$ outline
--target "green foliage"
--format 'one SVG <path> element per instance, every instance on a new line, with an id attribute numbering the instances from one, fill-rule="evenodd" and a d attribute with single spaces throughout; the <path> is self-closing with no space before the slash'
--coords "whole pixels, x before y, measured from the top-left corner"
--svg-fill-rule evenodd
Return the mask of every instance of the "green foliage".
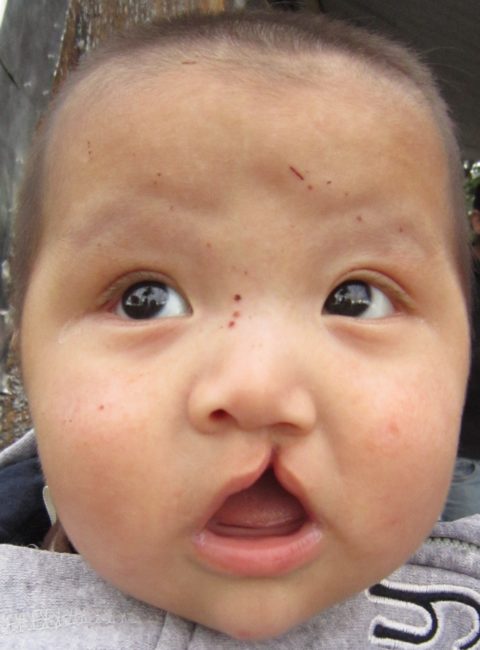
<path id="1" fill-rule="evenodd" d="M 464 187 L 466 203 L 468 212 L 471 212 L 472 208 L 472 205 L 476 189 L 480 184 L 480 160 L 470 165 L 466 166 L 466 174 L 464 183 Z"/>

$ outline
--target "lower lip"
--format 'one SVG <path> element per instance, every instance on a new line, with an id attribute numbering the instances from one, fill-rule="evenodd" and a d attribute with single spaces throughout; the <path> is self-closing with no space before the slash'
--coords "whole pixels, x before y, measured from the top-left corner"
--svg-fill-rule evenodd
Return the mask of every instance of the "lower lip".
<path id="1" fill-rule="evenodd" d="M 309 521 L 293 534 L 277 536 L 268 536 L 257 538 L 221 536 L 205 528 L 193 537 L 193 543 L 198 556 L 203 561 L 211 568 L 220 572 L 241 577 L 273 577 L 283 575 L 302 567 L 315 559 L 320 551 L 323 535 L 318 525 Z"/>

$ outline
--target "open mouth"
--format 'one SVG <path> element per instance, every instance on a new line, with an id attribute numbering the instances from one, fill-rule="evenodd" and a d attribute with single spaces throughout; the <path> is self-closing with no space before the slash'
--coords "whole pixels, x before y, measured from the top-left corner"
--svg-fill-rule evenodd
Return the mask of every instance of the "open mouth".
<path id="1" fill-rule="evenodd" d="M 299 530 L 308 518 L 304 508 L 297 498 L 280 485 L 272 469 L 270 467 L 253 485 L 229 496 L 209 521 L 206 527 L 212 532 L 221 536 L 243 538 L 261 538 L 265 537 L 290 535 Z"/>
<path id="2" fill-rule="evenodd" d="M 308 514 L 300 499 L 283 486 L 276 476 L 273 468 L 268 467 L 259 478 L 247 487 L 239 490 L 228 495 L 210 518 L 202 530 L 194 536 L 194 545 L 201 560 L 206 562 L 210 568 L 238 576 L 261 577 L 271 577 L 289 572 L 311 561 L 319 551 L 320 543 L 323 536 L 320 527 Z"/>

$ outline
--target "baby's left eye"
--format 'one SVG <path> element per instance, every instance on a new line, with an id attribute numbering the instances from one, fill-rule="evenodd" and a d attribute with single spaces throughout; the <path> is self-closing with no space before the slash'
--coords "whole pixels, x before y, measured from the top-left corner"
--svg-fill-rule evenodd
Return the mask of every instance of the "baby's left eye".
<path id="1" fill-rule="evenodd" d="M 188 314 L 190 310 L 189 306 L 185 299 L 174 289 L 170 286 L 162 282 L 154 281 L 142 281 L 134 284 L 125 290 L 121 298 L 114 311 L 118 315 L 126 319 L 143 320 L 181 316 Z"/>
<path id="2" fill-rule="evenodd" d="M 381 290 L 365 282 L 354 280 L 343 282 L 330 293 L 324 305 L 323 312 L 328 314 L 355 318 L 370 319 L 375 319 L 384 318 L 394 313 L 394 308 L 391 302 Z"/>

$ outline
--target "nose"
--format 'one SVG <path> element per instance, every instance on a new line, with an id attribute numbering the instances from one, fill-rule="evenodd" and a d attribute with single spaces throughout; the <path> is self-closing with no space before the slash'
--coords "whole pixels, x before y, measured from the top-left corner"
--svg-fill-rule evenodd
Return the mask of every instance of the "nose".
<path id="1" fill-rule="evenodd" d="M 188 401 L 188 413 L 192 425 L 201 433 L 212 433 L 223 432 L 233 428 L 244 431 L 271 431 L 293 434 L 306 434 L 314 428 L 317 418 L 317 410 L 308 370 L 308 350 L 304 349 L 300 338 L 282 328 L 267 327 L 261 323 L 241 323 L 235 332 L 229 332 L 217 345 L 209 346 L 209 352 L 191 388 Z"/>

